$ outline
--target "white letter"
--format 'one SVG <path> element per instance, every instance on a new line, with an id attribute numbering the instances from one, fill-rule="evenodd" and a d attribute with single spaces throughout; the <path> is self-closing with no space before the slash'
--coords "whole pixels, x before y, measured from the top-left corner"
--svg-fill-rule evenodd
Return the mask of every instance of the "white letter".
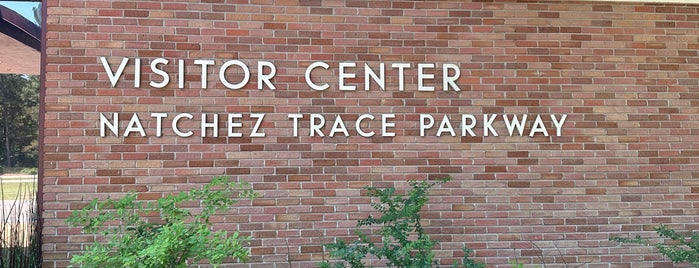
<path id="1" fill-rule="evenodd" d="M 551 114 L 550 116 L 554 125 L 556 128 L 556 136 L 561 136 L 562 129 L 563 125 L 564 124 L 567 117 L 567 114 L 562 114 L 561 117 L 561 121 L 557 120 L 555 115 Z"/>
<path id="2" fill-rule="evenodd" d="M 225 86 L 230 89 L 239 89 L 243 87 L 248 83 L 250 76 L 250 72 L 248 67 L 242 62 L 238 60 L 229 60 L 222 65 L 219 71 L 219 76 L 221 83 Z M 243 69 L 244 76 L 241 82 L 237 84 L 232 84 L 227 81 L 225 75 L 225 70 L 232 65 L 236 65 Z"/>
<path id="3" fill-rule="evenodd" d="M 446 63 L 447 64 L 443 64 L 443 91 L 448 91 L 450 85 L 456 92 L 460 91 L 459 87 L 456 83 L 460 76 L 460 69 L 458 65 L 454 64 Z M 449 70 L 454 70 L 454 76 L 449 76 Z"/>
<path id="4" fill-rule="evenodd" d="M 134 87 L 136 88 L 140 88 L 141 76 L 141 59 L 139 58 L 135 58 L 134 78 Z"/>
<path id="5" fill-rule="evenodd" d="M 163 78 L 161 82 L 158 82 L 152 81 L 149 83 L 151 87 L 160 88 L 166 87 L 169 82 L 169 76 L 166 72 L 159 69 L 157 67 L 158 64 L 168 64 L 168 60 L 161 58 L 157 58 L 152 61 L 150 66 L 153 73 L 160 75 Z"/>
<path id="6" fill-rule="evenodd" d="M 116 87 L 115 86 L 119 78 L 122 74 L 129 60 L 127 57 L 123 57 L 119 67 L 118 68 L 116 72 L 117 73 L 113 73 L 111 68 L 105 57 L 100 57 L 100 59 L 105 70 L 109 78 L 112 87 Z M 141 66 L 137 66 L 138 69 Z"/>
<path id="7" fill-rule="evenodd" d="M 275 90 L 277 88 L 271 83 L 270 79 L 274 78 L 274 77 L 276 73 L 276 67 L 273 63 L 266 61 L 259 61 L 258 63 L 258 67 L 257 86 L 258 90 L 262 90 L 263 88 L 263 81 L 271 90 Z M 264 74 L 264 67 L 269 67 L 270 71 L 270 73 L 268 74 Z"/>
<path id="8" fill-rule="evenodd" d="M 146 136 L 145 132 L 138 116 L 136 113 L 134 113 L 123 135 L 125 137 L 129 136 L 130 132 L 138 131 L 141 136 L 144 137 Z"/>
<path id="9" fill-rule="evenodd" d="M 267 133 L 259 132 L 259 129 L 263 120 L 265 116 L 265 114 L 260 114 L 254 113 L 256 114 L 251 114 L 250 117 L 253 118 L 257 119 L 257 120 L 254 126 L 250 135 L 250 137 L 265 137 Z"/>
<path id="10" fill-rule="evenodd" d="M 151 113 L 151 117 L 154 118 L 156 118 L 156 137 L 161 137 L 162 135 L 162 124 L 163 118 L 166 118 L 168 114 L 164 113 Z"/>
<path id="11" fill-rule="evenodd" d="M 185 132 L 181 132 L 179 128 L 178 127 L 178 123 L 181 118 L 185 118 L 192 119 L 193 117 L 194 116 L 188 113 L 183 113 L 177 115 L 173 118 L 172 127 L 173 130 L 177 136 L 182 137 L 188 137 L 193 135 L 192 131 Z"/>
<path id="12" fill-rule="evenodd" d="M 476 123 L 476 119 L 474 118 L 476 117 L 471 114 L 462 114 L 462 119 L 461 123 L 462 129 L 461 137 L 466 136 L 466 132 L 468 132 L 470 136 L 472 136 L 473 137 L 477 135 L 471 129 L 475 127 Z M 467 125 L 466 123 L 467 119 L 471 121 L 471 123 Z"/>
<path id="13" fill-rule="evenodd" d="M 208 76 L 207 66 L 215 64 L 215 60 L 195 60 L 194 63 L 195 64 L 201 65 L 201 88 L 203 89 L 207 88 L 207 80 L 208 82 L 207 74 Z"/>
<path id="14" fill-rule="evenodd" d="M 421 114 L 420 117 L 420 135 L 421 137 L 425 137 L 425 134 L 426 130 L 431 128 L 434 124 L 434 119 L 431 115 L 427 114 Z"/>
<path id="15" fill-rule="evenodd" d="M 201 125 L 201 135 L 202 137 L 206 137 L 206 129 L 208 128 L 212 128 L 212 131 L 213 137 L 218 137 L 218 124 L 219 118 L 218 114 L 214 114 L 213 117 L 213 122 L 210 123 L 206 122 L 207 116 L 206 112 L 202 114 Z"/>
<path id="16" fill-rule="evenodd" d="M 322 127 L 324 127 L 325 121 L 324 117 L 322 115 L 318 114 L 311 114 L 310 125 L 310 136 L 315 136 L 316 132 L 320 137 L 324 137 L 324 135 L 321 130 Z M 316 124 L 316 119 L 319 119 L 319 124 Z"/>
<path id="17" fill-rule="evenodd" d="M 340 115 L 337 115 L 330 133 L 329 136 L 333 138 L 336 132 L 341 132 L 347 137 L 349 136 L 349 132 L 348 132 L 345 124 Z"/>
<path id="18" fill-rule="evenodd" d="M 366 138 L 371 137 L 375 135 L 375 133 L 374 131 L 368 132 L 369 133 L 363 131 L 363 129 L 361 127 L 361 123 L 364 119 L 368 119 L 373 120 L 375 117 L 373 115 L 369 114 L 363 114 L 361 115 L 360 115 L 355 123 L 355 126 L 358 134 L 361 136 Z"/>
<path id="19" fill-rule="evenodd" d="M 353 68 L 357 65 L 353 62 L 342 62 L 340 63 L 339 64 L 339 73 L 338 77 L 339 83 L 339 90 L 344 91 L 351 91 L 356 90 L 356 86 L 352 85 L 353 86 L 346 86 L 344 82 L 344 79 L 349 78 L 356 78 L 356 74 L 354 73 L 345 73 L 345 68 Z"/>
<path id="20" fill-rule="evenodd" d="M 105 138 L 106 134 L 106 129 L 105 127 L 109 128 L 115 136 L 118 136 L 118 131 L 117 124 L 118 126 L 119 117 L 118 113 L 113 113 L 113 121 L 111 124 L 109 121 L 101 112 L 100 115 L 100 136 Z"/>
<path id="21" fill-rule="evenodd" d="M 424 86 L 423 84 L 423 80 L 426 79 L 434 79 L 434 74 L 425 74 L 424 71 L 425 68 L 433 68 L 436 66 L 432 63 L 420 63 L 422 64 L 418 64 L 418 91 L 433 91 L 435 90 L 434 86 Z"/>
<path id="22" fill-rule="evenodd" d="M 441 136 L 443 132 L 449 132 L 452 137 L 455 136 L 456 136 L 456 134 L 447 115 L 445 114 L 440 124 L 440 126 L 438 130 L 437 135 L 439 137 Z"/>
<path id="23" fill-rule="evenodd" d="M 540 132 L 544 134 L 544 136 L 548 137 L 549 136 L 544 124 L 539 115 L 538 114 L 534 122 L 531 130 L 529 136 L 532 137 L 536 134 L 534 133 Z"/>
<path id="24" fill-rule="evenodd" d="M 388 122 L 387 119 L 390 118 L 395 118 L 395 114 L 382 114 L 382 137 L 394 137 L 396 133 L 392 132 L 388 132 L 388 128 L 391 127 L 395 127 L 395 123 L 393 122 Z"/>
<path id="25" fill-rule="evenodd" d="M 293 119 L 293 137 L 298 137 L 298 123 L 299 119 L 303 118 L 303 115 L 301 114 L 290 114 L 289 113 L 288 118 Z"/>
<path id="26" fill-rule="evenodd" d="M 368 91 L 370 90 L 370 77 L 376 82 L 378 83 L 381 90 L 385 90 L 385 65 L 384 63 L 380 63 L 379 68 L 380 75 L 376 76 L 378 75 L 371 69 L 367 63 L 364 64 L 365 72 L 365 79 L 364 77 L 365 85 L 365 90 Z"/>
<path id="27" fill-rule="evenodd" d="M 404 69 L 410 67 L 410 64 L 408 63 L 394 63 L 390 66 L 393 68 L 398 68 L 399 70 L 399 91 L 404 91 Z"/>
<path id="28" fill-rule="evenodd" d="M 306 70 L 305 75 L 305 79 L 308 86 L 315 90 L 320 91 L 327 89 L 330 86 L 326 83 L 322 84 L 323 85 L 318 85 L 312 82 L 311 79 L 311 73 L 313 69 L 317 67 L 321 67 L 327 70 L 329 67 L 328 63 L 322 62 L 313 62 Z"/>
<path id="29" fill-rule="evenodd" d="M 179 61 L 178 59 L 178 88 L 182 89 L 183 87 L 184 89 L 185 77 L 185 65 L 184 60 L 180 59 Z"/>
<path id="30" fill-rule="evenodd" d="M 522 115 L 522 121 L 519 121 L 518 117 L 515 115 L 513 115 L 513 119 L 512 124 L 505 113 L 502 116 L 504 120 L 510 136 L 512 136 L 514 131 L 515 126 L 516 127 L 518 131 L 520 136 L 523 136 L 524 127 L 527 119 L 527 114 Z"/>
<path id="31" fill-rule="evenodd" d="M 234 132 L 234 128 L 241 127 L 242 127 L 242 123 L 240 122 L 234 122 L 234 118 L 242 118 L 242 114 L 237 113 L 235 114 L 228 114 L 228 137 L 242 137 L 242 133 Z"/>
<path id="32" fill-rule="evenodd" d="M 493 115 L 490 119 L 488 116 L 488 114 L 484 114 L 483 117 L 484 117 L 483 122 L 484 120 L 484 127 L 483 125 L 484 131 L 484 136 L 489 136 L 489 132 L 493 132 L 493 136 L 497 137 L 499 135 L 493 127 L 492 124 L 494 120 L 497 116 L 497 114 Z"/>

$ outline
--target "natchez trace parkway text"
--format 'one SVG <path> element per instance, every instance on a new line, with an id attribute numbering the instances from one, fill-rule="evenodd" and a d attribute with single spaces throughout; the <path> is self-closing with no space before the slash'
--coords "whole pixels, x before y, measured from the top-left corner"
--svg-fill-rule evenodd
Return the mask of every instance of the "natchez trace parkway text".
<path id="1" fill-rule="evenodd" d="M 195 136 L 194 130 L 180 127 L 180 122 L 198 120 L 197 128 L 199 137 L 207 137 L 207 132 L 212 137 L 219 137 L 221 131 L 219 122 L 225 120 L 224 135 L 228 137 L 266 137 L 262 125 L 267 114 L 253 113 L 249 114 L 231 113 L 224 115 L 203 113 L 197 116 L 189 113 L 181 113 L 171 116 L 166 113 L 149 113 L 150 120 L 155 120 L 155 128 L 147 130 L 144 126 L 141 116 L 135 113 L 129 118 L 120 118 L 119 113 L 105 114 L 101 112 L 99 122 L 100 136 L 105 137 L 110 133 L 115 136 L 125 136 L 136 135 L 162 137 L 164 128 L 169 128 L 178 137 L 188 137 Z M 551 126 L 555 127 L 555 136 L 561 136 L 567 114 L 543 116 L 496 114 L 484 114 L 480 116 L 472 114 L 462 114 L 456 119 L 449 115 L 436 116 L 429 114 L 420 114 L 418 122 L 420 137 L 430 136 L 499 136 L 503 131 L 498 132 L 494 125 L 497 120 L 503 122 L 508 136 L 526 136 L 533 137 L 538 134 L 548 137 L 550 131 L 543 122 L 550 119 Z M 340 115 L 304 114 L 287 114 L 287 118 L 292 124 L 292 136 L 297 137 L 301 135 L 324 137 L 349 136 L 356 135 L 368 138 L 378 135 L 385 137 L 395 137 L 395 114 L 362 114 L 350 123 Z M 251 72 L 247 64 L 239 60 L 228 60 L 219 66 L 218 78 L 220 83 L 230 90 L 240 90 L 250 82 Z M 386 63 L 380 62 L 378 66 L 378 72 L 364 62 L 364 90 L 368 92 L 373 81 L 382 91 L 386 91 Z M 265 86 L 272 90 L 276 89 L 273 80 L 277 70 L 275 65 L 268 61 L 257 61 L 257 89 L 262 90 Z M 435 92 L 435 86 L 425 84 L 426 81 L 435 79 L 435 63 L 417 63 L 417 92 Z M 357 74 L 351 71 L 358 66 L 355 62 L 339 62 L 337 68 L 338 77 L 336 89 L 342 91 L 356 91 L 358 86 L 347 84 L 344 80 L 357 78 Z M 457 81 L 461 74 L 459 65 L 451 63 L 442 63 L 442 91 L 460 91 Z M 161 68 L 171 62 L 163 58 L 157 58 L 150 61 L 150 71 L 158 77 L 159 81 L 151 79 L 147 85 L 154 88 L 165 88 L 170 82 L 170 75 Z M 99 57 L 100 61 L 110 81 L 111 87 L 116 87 L 131 59 L 124 56 L 115 71 L 106 57 Z M 312 79 L 312 73 L 318 69 L 331 69 L 330 64 L 320 61 L 311 63 L 305 70 L 305 81 L 309 88 L 316 91 L 324 91 L 332 87 L 327 83 L 320 83 Z M 206 90 L 210 66 L 216 65 L 216 61 L 208 59 L 196 59 L 193 64 L 200 67 L 201 88 Z M 391 63 L 390 67 L 398 72 L 398 91 L 405 91 L 405 70 L 416 67 L 409 63 Z M 139 58 L 133 59 L 134 87 L 140 89 L 143 75 L 141 69 L 143 61 Z M 179 59 L 176 64 L 178 71 L 176 76 L 179 89 L 185 88 L 185 60 Z M 227 73 L 230 68 L 238 68 L 239 81 L 231 82 Z M 309 124 L 304 133 L 300 132 L 302 120 L 308 120 Z M 370 121 L 378 121 L 380 126 L 373 129 L 368 127 Z M 244 130 L 242 120 L 249 120 L 248 128 Z M 120 129 L 122 120 L 128 120 L 126 126 Z"/>

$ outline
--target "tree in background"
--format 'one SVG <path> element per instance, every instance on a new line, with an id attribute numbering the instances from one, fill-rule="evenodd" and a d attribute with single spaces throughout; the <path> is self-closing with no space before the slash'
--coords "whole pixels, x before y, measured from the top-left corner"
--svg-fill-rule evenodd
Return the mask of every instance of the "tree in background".
<path id="1" fill-rule="evenodd" d="M 40 2 L 38 5 L 32 8 L 33 10 L 34 17 L 38 25 L 41 25 L 42 21 L 42 5 Z"/>
<path id="2" fill-rule="evenodd" d="M 39 80 L 38 76 L 34 76 L 10 74 L 0 74 L 0 134 L 0 142 L 1 146 L 0 155 L 1 164 L 7 167 L 18 166 L 34 167 L 37 165 L 38 153 L 38 128 L 39 106 Z"/>

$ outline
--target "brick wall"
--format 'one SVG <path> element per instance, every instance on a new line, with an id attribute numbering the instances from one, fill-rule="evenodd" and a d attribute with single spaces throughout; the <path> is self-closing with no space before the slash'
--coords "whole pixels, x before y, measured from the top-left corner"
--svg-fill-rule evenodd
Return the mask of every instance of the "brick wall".
<path id="1" fill-rule="evenodd" d="M 45 267 L 61 267 L 92 238 L 66 226 L 65 218 L 88 201 L 136 190 L 144 200 L 204 184 L 213 176 L 224 174 L 249 182 L 264 196 L 222 218 L 219 227 L 241 230 L 252 236 L 250 267 L 287 267 L 287 257 L 295 267 L 310 267 L 322 258 L 322 244 L 350 235 L 356 220 L 372 211 L 361 189 L 366 185 L 406 187 L 406 179 L 451 176 L 455 179 L 434 191 L 423 217 L 430 231 L 441 243 L 436 252 L 444 264 L 458 257 L 464 244 L 475 250 L 476 259 L 502 268 L 511 260 L 534 263 L 581 264 L 585 267 L 671 267 L 670 263 L 646 247 L 620 246 L 607 240 L 611 236 L 650 232 L 652 226 L 665 223 L 680 229 L 699 229 L 699 53 L 699 6 L 674 5 L 587 3 L 489 3 L 307 0 L 205 1 L 105 1 L 47 0 L 43 193 L 43 245 Z M 250 66 L 251 80 L 243 89 L 228 89 L 217 78 L 220 65 L 235 58 Z M 549 136 L 538 133 L 509 136 L 502 115 L 540 116 Z M 121 136 L 135 113 L 141 119 L 147 137 L 134 130 L 126 137 L 100 133 L 100 114 L 111 120 L 117 112 Z M 277 90 L 257 89 L 257 63 L 266 60 L 277 66 L 272 81 Z M 459 90 L 442 91 L 442 66 L 455 63 L 460 68 Z M 380 63 L 386 63 L 386 90 L 371 82 L 369 91 L 364 90 L 364 63 L 378 73 Z M 164 69 L 172 81 L 163 89 L 148 85 L 163 80 L 148 65 L 158 57 L 170 60 Z M 201 115 L 220 115 L 220 136 L 199 131 Z M 356 91 L 339 91 L 339 62 L 355 62 L 358 67 L 345 69 L 357 76 L 344 81 Z M 315 68 L 310 77 L 316 84 L 329 83 L 325 91 L 312 90 L 304 79 L 306 68 L 316 61 L 326 62 L 330 69 Z M 228 114 L 242 114 L 241 137 L 227 137 L 226 119 Z M 100 56 L 116 71 L 123 57 L 130 58 L 123 75 L 113 87 Z M 169 126 L 176 114 L 191 113 L 195 118 L 180 120 L 182 130 L 193 130 L 192 137 L 179 137 Z M 325 137 L 310 136 L 311 113 L 326 117 Z M 418 91 L 417 64 L 433 63 L 435 68 L 426 68 L 425 86 L 435 86 L 435 91 Z M 361 114 L 372 114 L 376 119 L 363 121 L 364 130 L 377 132 L 372 138 L 360 137 L 353 125 Z M 461 135 L 462 113 L 477 118 L 474 135 Z M 340 132 L 328 137 L 337 114 L 345 120 L 350 138 Z M 420 114 L 433 115 L 436 125 L 420 137 Z M 213 60 L 204 90 L 197 60 Z M 256 121 L 250 114 L 265 114 L 260 129 L 266 137 L 249 137 Z M 387 128 L 394 136 L 381 136 L 381 116 L 388 114 L 395 126 Z M 500 136 L 486 135 L 484 115 L 498 115 L 492 127 Z M 559 137 L 549 115 L 568 115 Z M 390 67 L 395 63 L 410 63 L 404 74 L 404 91 L 399 90 L 399 69 Z M 162 136 L 156 136 L 157 123 L 150 113 L 166 113 Z M 445 130 L 436 138 L 444 114 L 451 120 L 456 136 Z M 134 59 L 142 59 L 141 82 L 135 87 Z M 233 66 L 228 73 L 231 82 L 242 81 L 240 68 Z M 183 89 L 178 87 L 179 59 L 185 61 Z M 296 136 L 289 114 L 303 114 Z"/>

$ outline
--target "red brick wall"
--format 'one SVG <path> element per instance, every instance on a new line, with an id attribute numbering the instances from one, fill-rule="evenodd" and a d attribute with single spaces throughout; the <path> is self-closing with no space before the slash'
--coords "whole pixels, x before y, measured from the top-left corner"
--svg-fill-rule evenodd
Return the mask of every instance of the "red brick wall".
<path id="1" fill-rule="evenodd" d="M 225 1 L 106 1 L 48 0 L 43 174 L 44 258 L 45 267 L 65 267 L 70 257 L 92 239 L 66 226 L 65 217 L 90 200 L 136 191 L 146 200 L 199 185 L 222 173 L 250 182 L 264 196 L 222 218 L 219 227 L 242 230 L 253 237 L 251 267 L 285 267 L 289 257 L 295 267 L 309 267 L 322 258 L 322 245 L 350 234 L 355 222 L 372 210 L 361 190 L 366 185 L 406 187 L 405 179 L 451 176 L 455 179 L 434 191 L 423 217 L 433 237 L 441 242 L 436 254 L 446 263 L 457 257 L 464 243 L 475 250 L 476 259 L 492 266 L 504 266 L 509 260 L 538 264 L 542 255 L 548 263 L 582 264 L 586 267 L 671 267 L 666 261 L 646 247 L 619 246 L 608 237 L 649 231 L 662 222 L 680 229 L 699 229 L 699 70 L 699 6 L 589 3 L 489 3 L 289 0 Z M 492 124 L 500 136 L 483 136 L 483 114 L 542 116 L 550 136 L 509 136 L 501 119 Z M 251 81 L 244 89 L 228 90 L 218 80 L 218 65 L 235 58 L 251 66 Z M 120 134 L 134 113 L 142 119 L 147 138 L 134 131 L 129 137 L 100 136 L 100 113 L 111 119 L 113 112 L 121 115 Z M 326 136 L 336 115 L 342 115 L 352 137 L 310 137 L 308 127 L 311 112 L 327 116 Z M 276 65 L 275 90 L 257 90 L 256 62 L 265 60 Z M 363 90 L 364 62 L 377 71 L 381 62 L 386 64 L 386 89 Z M 440 67 L 448 62 L 460 66 L 459 91 L 442 92 Z M 159 56 L 169 60 L 170 85 L 160 90 L 147 85 L 162 80 L 150 71 L 148 63 Z M 220 137 L 202 137 L 197 121 L 203 113 L 222 115 Z M 357 62 L 357 78 L 345 81 L 359 88 L 355 91 L 338 91 L 338 63 Z M 420 63 L 436 63 L 435 79 L 426 79 L 426 85 L 436 85 L 436 92 L 419 92 L 416 65 Z M 330 70 L 315 69 L 312 80 L 331 84 L 326 91 L 314 91 L 304 81 L 305 68 L 317 60 L 329 63 Z M 131 58 L 123 76 L 113 88 L 99 58 L 106 57 L 115 71 L 123 56 Z M 167 126 L 178 113 L 193 113 L 194 120 L 182 120 L 182 129 L 195 129 L 193 137 L 180 138 Z M 225 137 L 227 113 L 243 113 L 242 137 Z M 377 116 L 366 128 L 378 133 L 372 138 L 359 137 L 353 123 L 361 113 Z M 461 114 L 473 114 L 478 121 L 474 137 L 460 135 Z M 380 137 L 380 115 L 395 114 L 395 137 Z M 266 137 L 249 137 L 250 113 L 266 114 L 261 128 Z M 457 136 L 434 137 L 443 114 L 451 117 Z M 201 89 L 199 59 L 216 60 L 208 73 L 208 89 Z M 420 138 L 418 123 L 421 113 L 435 116 L 435 126 Z M 410 63 L 413 67 L 405 72 L 405 91 L 398 91 L 398 72 L 391 63 Z M 549 114 L 568 116 L 559 137 L 548 118 Z M 155 136 L 156 123 L 150 113 L 167 113 L 162 137 Z M 176 61 L 186 60 L 186 84 L 178 89 Z M 134 57 L 143 60 L 141 87 L 134 87 Z M 304 114 L 297 137 L 288 114 Z"/>

